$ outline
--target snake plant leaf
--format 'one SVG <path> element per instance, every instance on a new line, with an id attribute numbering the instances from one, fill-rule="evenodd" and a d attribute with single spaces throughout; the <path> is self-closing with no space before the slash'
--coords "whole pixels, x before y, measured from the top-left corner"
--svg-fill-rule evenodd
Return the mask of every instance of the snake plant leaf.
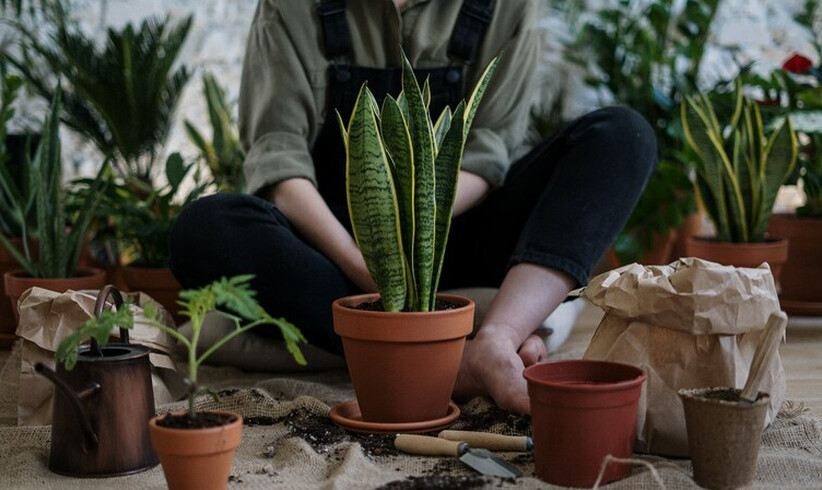
<path id="1" fill-rule="evenodd" d="M 487 65 L 483 73 L 476 84 L 467 103 L 465 113 L 464 138 L 467 138 L 467 136 L 480 103 L 495 70 L 499 62 L 500 56 L 498 55 Z"/>
<path id="2" fill-rule="evenodd" d="M 348 149 L 346 163 L 346 188 L 349 212 L 355 239 L 360 249 L 369 271 L 378 287 L 385 311 L 402 311 L 406 296 L 406 281 L 404 253 L 402 243 L 398 203 L 388 159 L 380 138 L 378 123 L 367 86 L 363 85 L 358 96 L 348 127 Z"/>
<path id="3" fill-rule="evenodd" d="M 348 145 L 348 132 L 340 114 L 336 109 L 335 114 L 338 125 L 341 133 L 345 149 L 347 153 Z"/>
<path id="4" fill-rule="evenodd" d="M 730 211 L 730 215 L 726 217 L 726 221 L 730 226 L 726 232 L 731 237 L 727 241 L 748 242 L 748 230 L 745 209 L 745 202 L 741 193 L 737 174 L 733 171 L 733 166 L 724 148 L 722 136 L 712 131 L 708 135 L 722 166 L 723 175 L 722 180 L 725 185 L 725 196 L 727 197 L 725 205 Z M 738 237 L 734 235 L 732 230 L 736 229 L 739 233 Z"/>
<path id="5" fill-rule="evenodd" d="M 434 126 L 435 142 L 435 153 L 439 152 L 446 134 L 447 134 L 451 125 L 452 114 L 450 108 L 446 107 L 440 115 Z"/>
<path id="6" fill-rule="evenodd" d="M 408 264 L 406 272 L 407 280 L 411 284 L 416 284 L 413 273 L 414 227 L 415 220 L 414 199 L 414 191 L 415 187 L 414 178 L 415 171 L 414 158 L 410 133 L 399 103 L 391 95 L 387 95 L 383 102 L 381 123 L 382 135 L 386 150 L 389 156 L 397 196 L 401 227 L 403 246 Z M 407 292 L 406 305 L 408 309 L 414 310 L 417 302 L 417 295 L 414 287 L 409 287 Z"/>
<path id="7" fill-rule="evenodd" d="M 430 311 L 429 300 L 431 293 L 435 243 L 436 200 L 435 193 L 434 144 L 433 126 L 424 99 L 409 61 L 403 56 L 402 88 L 406 98 L 409 112 L 408 125 L 411 136 L 414 158 L 415 187 L 414 191 L 415 201 L 415 244 L 413 255 L 414 276 L 417 282 L 420 311 Z"/>
<path id="8" fill-rule="evenodd" d="M 465 108 L 465 102 L 460 102 L 453 115 L 453 123 L 447 132 L 436 158 L 436 195 L 437 205 L 435 246 L 434 257 L 433 286 L 431 292 L 431 305 L 435 305 L 436 295 L 445 254 L 446 246 L 451 223 L 453 206 L 456 195 L 458 178 L 464 147 L 464 136 L 463 126 L 465 122 L 464 114 Z"/>
<path id="9" fill-rule="evenodd" d="M 431 95 L 430 85 L 429 81 L 429 77 L 426 77 L 423 84 L 422 91 L 423 103 L 426 109 L 430 109 Z"/>
<path id="10" fill-rule="evenodd" d="M 720 157 L 709 135 L 716 131 L 715 126 L 708 114 L 714 112 L 706 98 L 694 97 L 688 97 L 681 106 L 681 117 L 683 124 L 683 132 L 686 140 L 698 155 L 696 166 L 697 174 L 704 180 L 704 186 L 714 198 L 710 200 L 704 199 L 709 216 L 713 217 L 717 226 L 717 233 L 720 240 L 729 241 L 731 236 L 727 236 L 728 227 L 727 218 L 728 214 L 725 202 L 725 187 L 723 183 L 723 175 L 721 171 Z M 723 148 L 719 153 L 725 153 Z M 713 207 L 708 206 L 712 201 Z"/>
<path id="11" fill-rule="evenodd" d="M 788 118 L 775 129 L 767 143 L 762 157 L 761 174 L 761 179 L 764 183 L 759 218 L 758 222 L 753 224 L 753 237 L 764 237 L 772 210 L 779 188 L 792 173 L 796 164 L 798 152 L 798 145 L 796 135 Z"/>

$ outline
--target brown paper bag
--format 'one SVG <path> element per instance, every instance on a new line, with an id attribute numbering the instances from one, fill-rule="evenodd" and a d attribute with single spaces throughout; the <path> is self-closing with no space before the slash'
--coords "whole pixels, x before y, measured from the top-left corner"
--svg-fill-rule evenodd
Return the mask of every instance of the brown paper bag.
<path id="1" fill-rule="evenodd" d="M 93 315 L 98 291 L 70 291 L 59 293 L 36 287 L 25 291 L 18 303 L 20 319 L 16 333 L 22 338 L 20 388 L 18 403 L 18 425 L 46 425 L 51 423 L 52 411 L 53 385 L 45 378 L 34 371 L 35 362 L 41 362 L 53 369 L 55 365 L 54 354 L 61 340 Z M 167 324 L 173 325 L 170 315 L 159 304 L 143 293 L 128 293 L 134 300 L 135 317 L 134 326 L 129 332 L 130 342 L 150 348 L 149 360 L 152 366 L 152 383 L 156 405 L 175 401 L 181 383 L 175 365 L 170 356 L 173 352 L 175 343 L 173 337 L 147 324 L 142 308 L 150 302 L 161 312 L 162 318 Z M 119 338 L 119 331 L 114 331 L 111 336 Z"/>
<path id="2" fill-rule="evenodd" d="M 755 269 L 730 267 L 694 258 L 685 258 L 666 266 L 644 266 L 633 264 L 596 276 L 580 294 L 604 310 L 605 314 L 584 354 L 584 358 L 620 362 L 644 368 L 648 375 L 640 402 L 635 451 L 671 456 L 689 456 L 683 408 L 676 391 L 682 388 L 715 387 L 743 387 L 746 380 L 753 354 L 770 314 L 780 308 L 772 274 L 767 263 Z M 780 408 L 786 387 L 782 362 L 777 354 L 759 390 L 771 395 L 767 421 L 772 421 Z"/>

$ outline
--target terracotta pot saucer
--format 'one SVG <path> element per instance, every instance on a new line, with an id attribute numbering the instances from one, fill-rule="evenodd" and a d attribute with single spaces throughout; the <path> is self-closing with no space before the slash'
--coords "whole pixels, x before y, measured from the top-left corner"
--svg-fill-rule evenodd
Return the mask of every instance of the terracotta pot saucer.
<path id="1" fill-rule="evenodd" d="M 405 423 L 380 423 L 363 421 L 359 406 L 355 398 L 335 405 L 331 409 L 329 416 L 336 424 L 351 432 L 366 433 L 423 433 L 437 431 L 447 428 L 459 417 L 460 411 L 457 405 L 449 400 L 448 411 L 444 417 L 428 421 Z"/>

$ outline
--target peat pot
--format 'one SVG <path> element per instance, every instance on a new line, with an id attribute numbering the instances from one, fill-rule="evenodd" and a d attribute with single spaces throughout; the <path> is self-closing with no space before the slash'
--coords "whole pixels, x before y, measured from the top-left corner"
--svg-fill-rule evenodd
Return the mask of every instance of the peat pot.
<path id="1" fill-rule="evenodd" d="M 769 395 L 760 392 L 755 403 L 740 402 L 738 396 L 741 390 L 726 388 L 681 389 L 679 393 L 684 409 L 689 447 L 693 468 L 695 481 L 702 487 L 712 489 L 729 489 L 749 485 L 753 480 L 767 411 L 770 401 Z"/>
<path id="2" fill-rule="evenodd" d="M 243 418 L 237 413 L 221 411 L 209 411 L 208 414 L 224 415 L 230 422 L 221 426 L 205 428 L 173 428 L 160 426 L 158 422 L 163 416 L 152 418 L 148 425 L 152 444 L 160 459 L 169 490 L 224 490 L 227 485 L 235 452 L 241 441 Z M 180 412 L 172 415 L 182 415 Z"/>
<path id="3" fill-rule="evenodd" d="M 334 330 L 342 339 L 346 361 L 363 421 L 379 423 L 407 423 L 437 420 L 446 416 L 457 376 L 466 337 L 472 332 L 475 303 L 469 299 L 457 295 L 438 294 L 436 299 L 455 305 L 455 308 L 428 312 L 389 312 L 358 309 L 357 305 L 378 301 L 378 293 L 340 298 L 332 303 Z"/>
<path id="4" fill-rule="evenodd" d="M 120 328 L 121 343 L 111 343 L 101 348 L 93 338 L 89 345 L 80 346 L 77 362 L 72 370 L 66 370 L 62 363 L 58 364 L 55 371 L 40 363 L 35 364 L 35 370 L 53 382 L 56 388 L 52 422 L 51 445 L 48 468 L 55 473 L 76 477 L 108 477 L 126 475 L 140 472 L 158 465 L 157 457 L 151 448 L 147 423 L 154 415 L 154 402 L 148 348 L 128 343 L 128 330 Z M 109 294 L 113 294 L 117 305 L 122 305 L 120 294 L 109 285 L 99 293 L 94 314 L 99 315 Z"/>
<path id="5" fill-rule="evenodd" d="M 557 485 L 576 487 L 590 487 L 595 483 L 604 459 L 608 455 L 618 458 L 631 458 L 635 438 L 638 403 L 646 375 L 643 369 L 628 365 L 606 361 L 582 360 L 563 360 L 535 364 L 525 369 L 524 374 L 527 381 L 530 404 L 534 446 L 533 453 L 537 475 L 546 482 Z M 631 465 L 611 462 L 603 474 L 602 484 L 631 475 Z"/>

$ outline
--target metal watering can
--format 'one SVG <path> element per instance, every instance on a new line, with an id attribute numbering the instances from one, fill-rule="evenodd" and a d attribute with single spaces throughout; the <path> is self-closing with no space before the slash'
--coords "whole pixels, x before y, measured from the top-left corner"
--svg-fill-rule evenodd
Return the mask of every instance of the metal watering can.
<path id="1" fill-rule="evenodd" d="M 53 382 L 56 388 L 54 400 L 50 457 L 48 467 L 55 473 L 76 477 L 109 477 L 137 473 L 156 466 L 159 460 L 151 447 L 148 430 L 148 421 L 155 413 L 148 348 L 129 343 L 128 330 L 120 327 L 120 341 L 101 348 L 96 340 L 92 339 L 91 344 L 80 347 L 77 364 L 70 372 L 59 362 L 55 371 L 41 363 L 35 364 L 35 370 Z M 110 294 L 116 306 L 122 308 L 123 301 L 119 291 L 108 284 L 99 292 L 93 313 L 99 317 Z"/>

